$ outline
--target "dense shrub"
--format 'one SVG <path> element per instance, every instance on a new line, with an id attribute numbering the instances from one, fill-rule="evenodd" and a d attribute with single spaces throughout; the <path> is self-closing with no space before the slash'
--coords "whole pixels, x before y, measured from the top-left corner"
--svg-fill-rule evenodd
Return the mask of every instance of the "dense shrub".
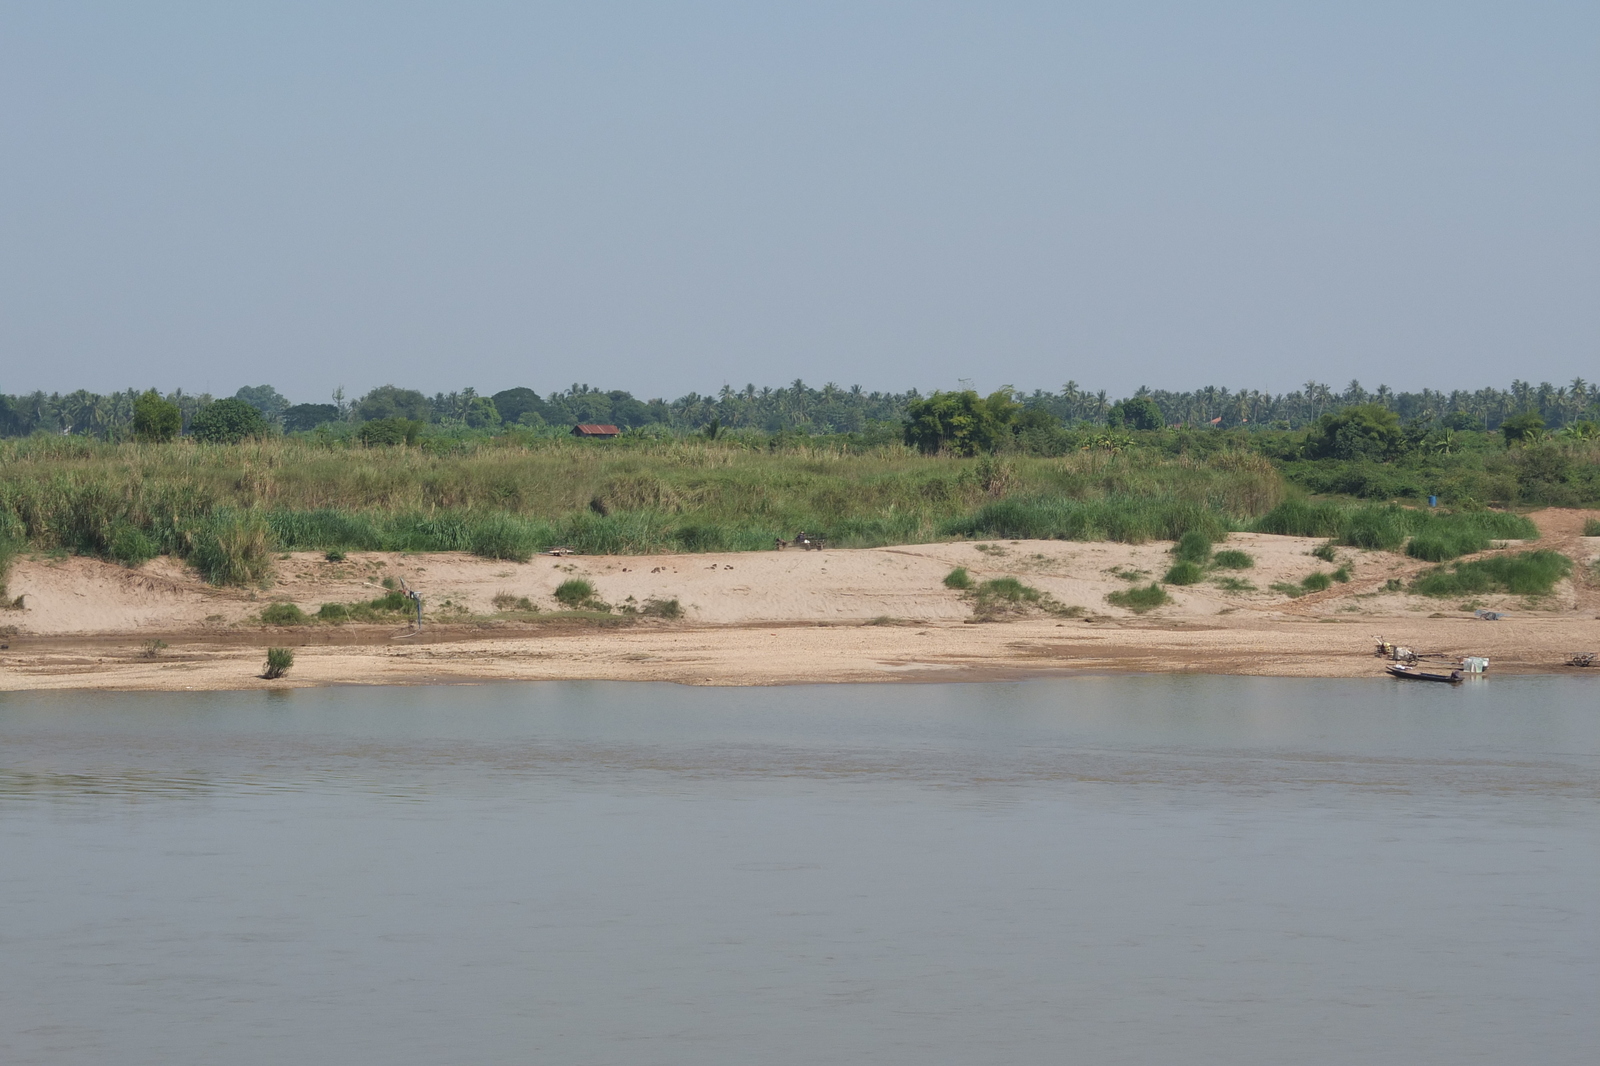
<path id="1" fill-rule="evenodd" d="M 236 444 L 248 438 L 256 438 L 266 435 L 269 429 L 267 421 L 257 409 L 245 401 L 234 398 L 225 398 L 211 403 L 200 409 L 191 421 L 190 433 L 198 441 L 214 444 Z"/>
<path id="2" fill-rule="evenodd" d="M 285 626 L 306 624 L 309 620 L 303 611 L 295 604 L 286 602 L 275 602 L 262 610 L 260 616 L 262 622 L 268 625 Z"/>
<path id="3" fill-rule="evenodd" d="M 595 588 L 589 581 L 579 578 L 571 578 L 561 583 L 554 592 L 554 598 L 563 606 L 569 609 L 577 609 L 590 605 L 595 599 Z"/>
<path id="4" fill-rule="evenodd" d="M 147 442 L 163 442 L 173 440 L 182 430 L 182 412 L 177 404 L 163 399 L 154 389 L 150 389 L 134 401 L 133 431 L 137 440 Z"/>
<path id="5" fill-rule="evenodd" d="M 1191 529 L 1182 535 L 1173 548 L 1173 554 L 1183 561 L 1198 564 L 1204 564 L 1210 557 L 1213 539 L 1200 529 Z"/>
<path id="6" fill-rule="evenodd" d="M 294 655 L 290 649 L 274 647 L 268 649 L 263 675 L 264 679 L 274 680 L 283 677 L 294 663 Z"/>
<path id="7" fill-rule="evenodd" d="M 1447 596 L 1501 592 L 1526 595 L 1541 595 L 1549 593 L 1558 581 L 1570 574 L 1573 563 L 1565 556 L 1551 550 L 1538 550 L 1459 563 L 1449 568 L 1442 567 L 1423 574 L 1413 582 L 1412 589 L 1424 595 Z"/>
<path id="8" fill-rule="evenodd" d="M 1300 586 L 1308 592 L 1324 591 L 1332 585 L 1332 576 L 1325 572 L 1314 572 L 1303 579 Z"/>
<path id="9" fill-rule="evenodd" d="M 1215 553 L 1212 562 L 1215 567 L 1223 569 L 1246 569 L 1253 568 L 1255 561 L 1252 556 L 1242 550 L 1226 549 Z"/>

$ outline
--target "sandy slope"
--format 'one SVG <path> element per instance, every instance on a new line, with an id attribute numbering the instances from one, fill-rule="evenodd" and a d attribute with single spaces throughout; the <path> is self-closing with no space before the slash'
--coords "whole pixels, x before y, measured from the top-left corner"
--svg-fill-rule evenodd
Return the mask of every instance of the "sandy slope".
<path id="1" fill-rule="evenodd" d="M 1069 669 L 1196 670 L 1233 673 L 1349 675 L 1374 672 L 1370 636 L 1376 633 L 1426 649 L 1490 655 L 1498 669 L 1548 669 L 1575 650 L 1600 650 L 1599 597 L 1587 567 L 1600 553 L 1600 539 L 1580 537 L 1585 513 L 1553 510 L 1537 514 L 1545 545 L 1570 554 L 1584 572 L 1538 606 L 1513 597 L 1487 598 L 1483 605 L 1512 612 L 1504 623 L 1478 623 L 1452 603 L 1380 591 L 1389 579 L 1412 576 L 1424 565 L 1394 554 L 1339 549 L 1355 579 L 1295 600 L 1268 587 L 1332 567 L 1309 555 L 1317 540 L 1236 533 L 1225 546 L 1248 550 L 1258 563 L 1243 574 L 1259 591 L 1226 593 L 1213 582 L 1169 590 L 1176 603 L 1141 617 L 1105 604 L 1105 594 L 1129 587 L 1128 574 L 1159 578 L 1170 563 L 1169 545 L 1047 542 L 950 543 L 873 549 L 631 557 L 542 557 L 523 565 L 452 554 L 405 556 L 361 552 L 338 564 L 304 552 L 279 560 L 276 584 L 256 593 L 208 588 L 172 560 L 160 559 L 133 570 L 82 558 L 21 560 L 12 572 L 10 593 L 23 596 L 24 609 L 0 613 L 0 688 L 229 688 L 267 685 L 256 678 L 266 644 L 298 647 L 290 684 L 384 683 L 506 678 L 627 678 L 725 684 L 981 676 Z M 398 626 L 264 628 L 254 619 L 269 600 L 288 600 L 313 613 L 322 603 L 371 599 L 385 576 L 403 577 L 426 596 L 429 621 L 420 635 Z M 496 594 L 525 597 L 546 613 L 556 610 L 552 590 L 569 577 L 587 577 L 612 605 L 677 598 L 686 616 L 676 623 L 646 620 L 621 628 L 494 619 Z M 972 625 L 970 601 L 941 583 L 954 566 L 966 566 L 976 580 L 1009 574 L 1089 613 L 1087 620 L 1042 616 Z M 146 658 L 140 644 L 156 638 L 171 645 Z"/>

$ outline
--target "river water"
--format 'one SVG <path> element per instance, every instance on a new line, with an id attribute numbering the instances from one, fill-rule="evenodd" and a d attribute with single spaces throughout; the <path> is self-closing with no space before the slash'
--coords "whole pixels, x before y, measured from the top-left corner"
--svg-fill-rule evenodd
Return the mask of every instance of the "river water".
<path id="1" fill-rule="evenodd" d="M 1150 676 L 963 685 L 828 686 L 746 690 L 603 683 L 328 689 L 229 694 L 0 694 L 0 1061 L 10 1064 L 315 1064 L 1130 1063 L 1149 1064 L 1594 1063 L 1600 1036 L 1600 701 L 1587 678 L 1501 678 L 1456 688 L 1392 682 Z"/>

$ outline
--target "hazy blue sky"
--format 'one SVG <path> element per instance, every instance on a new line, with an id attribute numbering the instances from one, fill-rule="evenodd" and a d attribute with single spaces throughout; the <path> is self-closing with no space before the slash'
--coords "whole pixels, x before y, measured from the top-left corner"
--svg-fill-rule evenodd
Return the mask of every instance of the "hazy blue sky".
<path id="1" fill-rule="evenodd" d="M 155 385 L 221 393 L 265 380 L 299 401 L 392 381 L 425 389 L 557 387 L 580 381 L 655 395 L 802 379 L 879 388 L 1080 384 L 1124 394 L 1138 385 L 1291 388 L 1308 379 L 1452 387 L 1600 375 L 1600 4 L 1589 2 L 1293 3 L 515 3 L 51 3 L 0 4 L 0 392 Z"/>

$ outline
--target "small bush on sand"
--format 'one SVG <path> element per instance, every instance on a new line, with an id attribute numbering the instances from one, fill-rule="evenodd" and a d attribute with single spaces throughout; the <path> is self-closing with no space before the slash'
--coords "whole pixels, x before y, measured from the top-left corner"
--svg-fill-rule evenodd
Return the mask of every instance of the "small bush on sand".
<path id="1" fill-rule="evenodd" d="M 1212 562 L 1215 567 L 1223 569 L 1248 569 L 1254 567 L 1254 558 L 1244 551 L 1230 549 L 1217 552 L 1213 557 Z"/>
<path id="2" fill-rule="evenodd" d="M 1306 589 L 1300 585 L 1284 582 L 1275 582 L 1269 586 L 1272 591 L 1276 591 L 1290 598 L 1297 598 L 1305 594 Z"/>
<path id="3" fill-rule="evenodd" d="M 345 561 L 346 555 L 342 550 L 329 550 L 323 555 L 326 561 L 335 563 Z"/>
<path id="4" fill-rule="evenodd" d="M 989 621 L 1012 615 L 1024 614 L 1034 609 L 1065 617 L 1079 617 L 1084 613 L 1082 609 L 1061 604 L 1048 594 L 1024 584 L 1014 577 L 1007 576 L 982 582 L 971 592 L 975 621 Z"/>
<path id="5" fill-rule="evenodd" d="M 1348 583 L 1351 578 L 1351 570 L 1347 563 L 1335 570 L 1331 575 L 1333 580 L 1342 583 Z"/>
<path id="6" fill-rule="evenodd" d="M 1315 572 L 1305 577 L 1301 583 L 1302 588 L 1308 592 L 1316 592 L 1325 590 L 1332 586 L 1332 576 L 1325 572 Z"/>
<path id="7" fill-rule="evenodd" d="M 1336 561 L 1335 550 L 1336 545 L 1334 541 L 1330 540 L 1323 543 L 1313 550 L 1311 554 L 1315 557 L 1327 562 L 1332 563 Z"/>
<path id="8" fill-rule="evenodd" d="M 265 679 L 274 680 L 282 677 L 292 667 L 294 660 L 293 652 L 286 648 L 273 647 L 268 649 L 264 672 L 261 676 Z"/>
<path id="9" fill-rule="evenodd" d="M 340 624 L 348 620 L 350 616 L 350 611 L 346 604 L 331 602 L 322 604 L 317 613 L 318 621 L 334 624 Z"/>
<path id="10" fill-rule="evenodd" d="M 1500 592 L 1524 595 L 1544 595 L 1551 591 L 1556 582 L 1570 574 L 1572 568 L 1571 559 L 1551 550 L 1537 550 L 1455 564 L 1452 568 L 1441 567 L 1423 574 L 1413 582 L 1412 590 L 1428 596 L 1446 596 Z"/>
<path id="11" fill-rule="evenodd" d="M 1204 568 L 1196 562 L 1184 560 L 1176 563 L 1167 571 L 1163 580 L 1169 584 L 1184 586 L 1196 584 L 1204 577 Z"/>
<path id="12" fill-rule="evenodd" d="M 570 610 L 586 609 L 603 610 L 609 609 L 597 599 L 594 587 L 589 581 L 579 578 L 571 578 L 561 583 L 554 592 L 554 598 L 564 607 Z"/>
<path id="13" fill-rule="evenodd" d="M 1159 584 L 1153 583 L 1147 586 L 1137 587 L 1108 594 L 1105 598 L 1108 603 L 1139 613 L 1143 613 L 1169 603 L 1170 599 Z"/>
<path id="14" fill-rule="evenodd" d="M 285 626 L 306 624 L 309 620 L 307 615 L 295 604 L 284 602 L 276 602 L 263 609 L 260 616 L 262 622 L 268 625 Z"/>
<path id="15" fill-rule="evenodd" d="M 1224 576 L 1216 579 L 1215 584 L 1222 592 L 1236 593 L 1254 591 L 1255 587 L 1251 582 L 1230 576 Z"/>
<path id="16" fill-rule="evenodd" d="M 1583 532 L 1583 536 L 1588 537 L 1600 537 L 1600 519 L 1590 518 L 1585 521 Z"/>
<path id="17" fill-rule="evenodd" d="M 974 583 L 966 567 L 956 567 L 942 580 L 945 587 L 956 590 L 967 590 L 972 588 Z"/>
<path id="18" fill-rule="evenodd" d="M 1195 564 L 1203 564 L 1210 558 L 1213 539 L 1206 533 L 1198 529 L 1185 532 L 1177 541 L 1172 552 L 1179 560 Z"/>
<path id="19" fill-rule="evenodd" d="M 640 608 L 640 613 L 645 616 L 667 619 L 676 619 L 681 617 L 684 613 L 678 598 L 662 599 L 652 597 L 646 600 Z"/>
<path id="20" fill-rule="evenodd" d="M 492 602 L 495 608 L 500 611 L 513 611 L 532 612 L 536 610 L 530 599 L 525 596 L 519 597 L 512 593 L 501 591 L 494 596 Z"/>

